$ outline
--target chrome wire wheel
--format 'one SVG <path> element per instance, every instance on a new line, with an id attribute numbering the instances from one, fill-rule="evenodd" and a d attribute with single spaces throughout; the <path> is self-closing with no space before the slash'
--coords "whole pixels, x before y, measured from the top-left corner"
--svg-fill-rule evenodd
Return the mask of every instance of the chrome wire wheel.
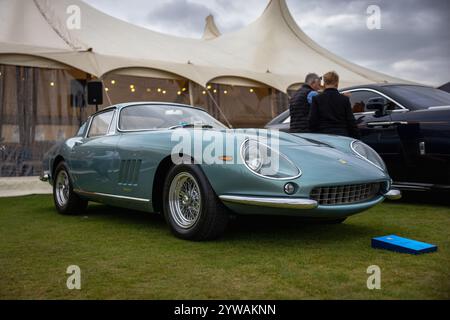
<path id="1" fill-rule="evenodd" d="M 202 204 L 201 203 L 201 195 L 199 186 L 195 178 L 190 174 L 186 172 L 182 172 L 175 176 L 171 183 L 169 191 L 169 205 L 170 213 L 176 225 L 183 229 L 188 229 L 194 226 L 197 222 L 200 216 Z"/>
<path id="2" fill-rule="evenodd" d="M 56 199 L 57 201 L 59 206 L 62 207 L 66 206 L 69 200 L 70 186 L 69 177 L 66 171 L 65 170 L 61 170 L 58 174 L 56 180 L 56 189 L 55 187 Z"/>

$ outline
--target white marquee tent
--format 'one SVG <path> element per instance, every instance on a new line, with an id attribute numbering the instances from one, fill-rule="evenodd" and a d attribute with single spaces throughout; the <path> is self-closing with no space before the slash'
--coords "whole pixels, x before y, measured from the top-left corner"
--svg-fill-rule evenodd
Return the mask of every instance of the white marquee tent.
<path id="1" fill-rule="evenodd" d="M 241 30 L 222 35 L 211 17 L 207 17 L 204 34 L 201 40 L 171 36 L 133 25 L 107 15 L 78 0 L 0 0 L 0 176 L 38 175 L 42 169 L 41 162 L 44 153 L 57 141 L 73 136 L 82 121 L 96 109 L 85 104 L 86 82 L 99 77 L 105 85 L 103 107 L 112 104 L 137 101 L 158 101 L 187 103 L 205 108 L 215 117 L 236 127 L 262 127 L 271 119 L 286 109 L 288 104 L 286 92 L 302 83 L 307 73 L 314 72 L 321 74 L 334 69 L 341 75 L 341 86 L 378 82 L 406 82 L 351 63 L 320 47 L 301 30 L 292 17 L 284 0 L 271 0 L 261 17 Z M 80 8 L 80 29 L 66 21 Z"/>
<path id="2" fill-rule="evenodd" d="M 203 86 L 211 83 L 241 84 L 248 80 L 263 84 L 285 92 L 291 85 L 302 82 L 306 74 L 313 71 L 320 74 L 333 69 L 341 75 L 343 86 L 374 82 L 404 82 L 404 81 L 358 66 L 343 59 L 316 44 L 299 28 L 289 11 L 285 0 L 271 0 L 261 17 L 243 29 L 222 36 L 214 25 L 209 25 L 205 39 L 191 39 L 172 36 L 155 32 L 132 25 L 107 15 L 78 0 L 0 0 L 0 64 L 23 64 L 40 67 L 61 64 L 70 66 L 99 77 L 114 72 L 131 75 L 166 76 L 175 75 L 189 79 Z M 66 9 L 75 3 L 81 10 L 81 29 L 69 30 L 66 22 L 69 16 Z"/>

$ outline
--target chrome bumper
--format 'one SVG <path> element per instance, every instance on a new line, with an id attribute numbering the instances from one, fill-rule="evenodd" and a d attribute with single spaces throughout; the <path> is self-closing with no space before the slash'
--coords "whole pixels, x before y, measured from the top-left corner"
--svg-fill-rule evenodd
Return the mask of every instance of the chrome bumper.
<path id="1" fill-rule="evenodd" d="M 318 202 L 314 200 L 301 198 L 273 198 L 261 197 L 239 196 L 223 195 L 218 198 L 225 202 L 239 204 L 255 206 L 260 206 L 274 208 L 297 209 L 314 209 L 318 207 Z"/>
<path id="2" fill-rule="evenodd" d="M 42 182 L 48 182 L 50 178 L 50 176 L 48 172 L 44 172 L 39 178 Z"/>
<path id="3" fill-rule="evenodd" d="M 392 189 L 384 195 L 387 199 L 392 200 L 400 200 L 402 198 L 402 194 L 400 190 L 394 189 Z"/>

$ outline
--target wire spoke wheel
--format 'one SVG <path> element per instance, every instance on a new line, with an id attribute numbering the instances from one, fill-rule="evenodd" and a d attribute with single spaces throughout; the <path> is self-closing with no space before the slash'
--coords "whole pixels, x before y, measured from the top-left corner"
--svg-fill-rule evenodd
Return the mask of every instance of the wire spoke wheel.
<path id="1" fill-rule="evenodd" d="M 68 175 L 66 171 L 62 170 L 58 173 L 56 180 L 56 199 L 58 203 L 59 206 L 62 207 L 66 206 L 69 200 L 70 192 L 70 184 Z"/>
<path id="2" fill-rule="evenodd" d="M 171 183 L 169 191 L 169 208 L 174 221 L 180 228 L 188 229 L 194 226 L 197 222 L 200 216 L 201 210 L 202 209 L 200 188 L 195 178 L 189 173 L 183 172 L 174 177 Z"/>

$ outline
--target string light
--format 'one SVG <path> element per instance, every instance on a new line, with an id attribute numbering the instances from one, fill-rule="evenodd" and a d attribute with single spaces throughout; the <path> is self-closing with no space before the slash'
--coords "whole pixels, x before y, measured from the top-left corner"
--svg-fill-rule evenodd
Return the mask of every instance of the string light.
<path id="1" fill-rule="evenodd" d="M 211 85 L 208 85 L 207 88 L 209 90 L 212 88 Z"/>
<path id="2" fill-rule="evenodd" d="M 254 93 L 254 89 L 252 88 L 248 91 L 250 91 L 250 93 Z"/>
<path id="3" fill-rule="evenodd" d="M 163 91 L 161 90 L 163 89 L 159 88 L 156 90 L 160 93 Z"/>
<path id="4" fill-rule="evenodd" d="M 54 82 L 50 82 L 50 86 L 53 87 L 55 86 L 55 83 Z"/>
<path id="5" fill-rule="evenodd" d="M 206 95 L 206 91 L 203 91 L 202 94 L 205 95 Z"/>
<path id="6" fill-rule="evenodd" d="M 164 90 L 161 92 L 165 95 L 167 93 L 166 90 Z"/>
<path id="7" fill-rule="evenodd" d="M 149 88 L 146 89 L 147 92 L 151 92 L 151 89 Z"/>
<path id="8" fill-rule="evenodd" d="M 130 85 L 130 89 L 135 89 L 135 86 L 134 85 Z"/>
<path id="9" fill-rule="evenodd" d="M 109 90 L 108 86 L 107 88 L 106 86 L 105 91 L 108 92 Z"/>
<path id="10" fill-rule="evenodd" d="M 116 84 L 116 81 L 115 80 L 111 80 L 111 84 L 114 85 Z"/>
<path id="11" fill-rule="evenodd" d="M 133 93 L 137 90 L 135 88 L 131 88 L 131 92 L 133 92 Z"/>
<path id="12" fill-rule="evenodd" d="M 186 88 L 182 88 L 183 93 L 184 92 L 188 90 Z"/>
<path id="13" fill-rule="evenodd" d="M 213 92 L 216 93 L 217 93 L 217 89 L 214 89 Z"/>
<path id="14" fill-rule="evenodd" d="M 224 90 L 224 94 L 228 94 L 228 91 L 226 90 Z"/>
<path id="15" fill-rule="evenodd" d="M 179 91 L 178 90 L 177 95 L 181 95 L 182 93 L 183 92 Z"/>

